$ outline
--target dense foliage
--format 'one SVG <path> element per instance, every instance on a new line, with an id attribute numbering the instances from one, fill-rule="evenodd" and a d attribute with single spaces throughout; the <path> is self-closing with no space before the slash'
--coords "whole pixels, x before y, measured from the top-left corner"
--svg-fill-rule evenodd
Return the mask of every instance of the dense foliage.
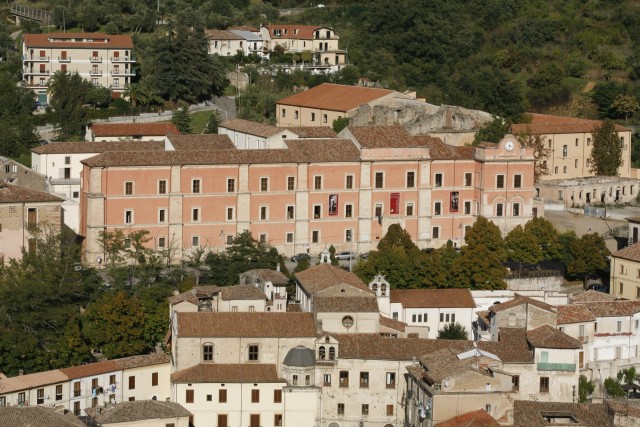
<path id="1" fill-rule="evenodd" d="M 615 126 L 613 122 L 609 120 L 604 120 L 601 126 L 595 129 L 593 133 L 593 145 L 590 158 L 591 162 L 591 172 L 598 176 L 619 176 L 618 171 L 623 162 L 622 159 L 622 144 L 615 130 Z"/>

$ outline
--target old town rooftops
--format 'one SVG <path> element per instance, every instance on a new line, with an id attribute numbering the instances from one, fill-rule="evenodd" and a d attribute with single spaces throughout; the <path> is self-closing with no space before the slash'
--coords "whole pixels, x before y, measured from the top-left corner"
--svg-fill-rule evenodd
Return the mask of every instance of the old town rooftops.
<path id="1" fill-rule="evenodd" d="M 361 290 L 371 294 L 373 292 L 354 274 L 337 267 L 327 264 L 321 264 L 295 274 L 295 278 L 300 285 L 308 294 L 312 295 L 320 291 L 344 284 Z"/>
<path id="2" fill-rule="evenodd" d="M 164 151 L 164 143 L 161 141 L 102 141 L 98 142 L 82 141 L 80 142 L 56 142 L 32 148 L 32 152 L 38 154 L 76 154 L 99 153 L 110 151 Z"/>
<path id="3" fill-rule="evenodd" d="M 153 400 L 139 400 L 135 401 L 124 401 L 113 405 L 109 404 L 104 407 L 100 406 L 92 408 L 87 408 L 85 411 L 93 420 L 101 425 L 120 423 L 126 423 L 140 421 L 159 420 L 169 418 L 190 417 L 191 413 L 179 404 L 174 402 L 164 402 Z"/>
<path id="4" fill-rule="evenodd" d="M 392 90 L 341 85 L 325 83 L 310 89 L 279 100 L 276 104 L 323 109 L 333 111 L 349 111 L 360 106 L 394 93 Z"/>
<path id="5" fill-rule="evenodd" d="M 175 313 L 177 324 L 177 337 L 278 337 L 283 338 L 306 337 L 313 337 L 317 335 L 315 322 L 312 313 L 268 312 L 179 312 Z"/>
<path id="6" fill-rule="evenodd" d="M 602 124 L 602 121 L 569 117 L 532 113 L 530 115 L 531 119 L 531 123 L 515 124 L 511 126 L 512 132 L 517 134 L 521 133 L 542 134 L 556 134 L 579 133 L 591 133 Z M 615 125 L 615 130 L 619 132 L 628 131 L 632 130 L 619 125 Z"/>
<path id="7" fill-rule="evenodd" d="M 22 187 L 16 185 L 6 184 L 0 184 L 0 204 L 17 203 L 53 203 L 57 202 L 61 203 L 65 200 L 51 194 Z"/>
<path id="8" fill-rule="evenodd" d="M 580 342 L 561 331 L 549 325 L 544 325 L 532 330 L 527 331 L 527 339 L 530 344 L 535 347 L 542 348 L 567 349 L 579 349 L 583 347 Z"/>
<path id="9" fill-rule="evenodd" d="M 284 379 L 278 378 L 276 366 L 272 364 L 219 364 L 199 364 L 189 368 L 176 372 L 171 375 L 171 381 L 174 383 L 271 383 L 286 382 Z"/>
<path id="10" fill-rule="evenodd" d="M 513 299 L 499 304 L 495 304 L 488 308 L 490 312 L 495 313 L 523 304 L 529 304 L 537 307 L 546 311 L 552 312 L 556 312 L 556 307 L 546 303 L 518 294 L 514 294 L 514 298 Z"/>
<path id="11" fill-rule="evenodd" d="M 400 303 L 405 308 L 475 308 L 476 306 L 469 289 L 392 289 L 390 292 L 390 299 L 391 303 Z"/>

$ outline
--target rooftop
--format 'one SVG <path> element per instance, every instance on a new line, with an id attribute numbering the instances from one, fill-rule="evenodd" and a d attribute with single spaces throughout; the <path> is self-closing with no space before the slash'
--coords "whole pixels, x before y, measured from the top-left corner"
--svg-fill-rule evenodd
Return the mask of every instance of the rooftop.
<path id="1" fill-rule="evenodd" d="M 296 134 L 300 138 L 335 138 L 337 135 L 334 130 L 330 127 L 326 126 L 303 126 L 299 127 L 287 127 L 288 130 Z"/>
<path id="2" fill-rule="evenodd" d="M 469 146 L 453 146 L 445 143 L 439 138 L 422 135 L 413 136 L 414 141 L 421 146 L 425 146 L 429 148 L 429 155 L 432 160 L 462 160 L 466 159 L 469 160 L 474 159 L 475 147 Z"/>
<path id="3" fill-rule="evenodd" d="M 99 137 L 137 136 L 164 136 L 171 133 L 176 134 L 180 133 L 175 124 L 168 122 L 157 122 L 155 123 L 95 123 L 91 125 L 91 130 L 94 136 Z"/>
<path id="4" fill-rule="evenodd" d="M 241 274 L 244 275 L 253 275 L 258 278 L 265 282 L 270 282 L 274 284 L 286 284 L 290 281 L 285 274 L 280 271 L 268 269 L 252 269 Z"/>
<path id="5" fill-rule="evenodd" d="M 220 124 L 220 127 L 239 132 L 261 137 L 267 138 L 280 132 L 283 132 L 285 129 L 275 127 L 268 124 L 262 123 L 241 119 L 234 119 L 228 120 Z"/>
<path id="6" fill-rule="evenodd" d="M 265 25 L 264 27 L 268 29 L 269 33 L 272 38 L 298 39 L 305 40 L 312 40 L 314 37 L 314 32 L 321 29 L 326 27 L 310 25 L 295 25 L 276 24 L 274 25 Z M 276 36 L 276 30 L 281 30 L 281 36 Z"/>
<path id="7" fill-rule="evenodd" d="M 192 150 L 212 150 L 235 149 L 233 143 L 227 135 L 209 134 L 190 134 L 186 135 L 176 134 L 171 134 L 167 137 L 176 150 L 181 150 L 185 151 Z"/>
<path id="8" fill-rule="evenodd" d="M 489 352 L 499 357 L 503 363 L 532 363 L 534 356 L 527 341 L 527 335 L 524 328 L 504 328 L 500 328 L 498 341 L 479 341 L 477 345 L 479 349 Z"/>
<path id="9" fill-rule="evenodd" d="M 90 48 L 115 49 L 131 49 L 134 47 L 131 35 L 108 35 L 100 33 L 49 33 L 47 34 L 24 34 L 23 37 L 24 44 L 30 48 L 42 47 L 55 48 L 71 48 L 86 49 Z"/>
<path id="10" fill-rule="evenodd" d="M 97 142 L 83 141 L 81 142 L 56 142 L 32 148 L 32 152 L 38 154 L 81 154 L 100 153 L 110 151 L 126 152 L 137 151 L 164 151 L 164 143 L 161 141 L 101 141 Z"/>
<path id="11" fill-rule="evenodd" d="M 40 426 L 55 427 L 82 427 L 86 424 L 69 411 L 58 411 L 53 408 L 49 408 L 41 406 L 24 407 L 12 406 L 0 407 L 0 422 L 3 426 L 22 427 Z"/>
<path id="12" fill-rule="evenodd" d="M 271 312 L 206 312 L 186 313 L 176 313 L 178 337 L 276 337 L 283 338 L 306 337 L 316 337 L 316 332 L 315 322 L 311 313 Z"/>
<path id="13" fill-rule="evenodd" d="M 488 308 L 490 312 L 496 313 L 523 304 L 529 304 L 539 308 L 551 312 L 556 312 L 556 307 L 546 303 L 518 294 L 514 294 L 514 298 L 513 299 L 499 304 L 495 304 Z"/>
<path id="14" fill-rule="evenodd" d="M 527 331 L 527 341 L 533 346 L 537 348 L 571 349 L 579 349 L 583 347 L 578 340 L 551 326 L 546 324 L 540 327 Z"/>
<path id="15" fill-rule="evenodd" d="M 512 133 L 525 133 L 530 132 L 533 134 L 552 134 L 575 133 L 590 133 L 602 124 L 603 121 L 560 116 L 532 113 L 530 115 L 531 119 L 531 123 L 515 124 L 511 126 Z M 619 125 L 615 125 L 615 128 L 618 132 L 631 130 Z"/>
<path id="16" fill-rule="evenodd" d="M 568 305 L 560 306 L 558 308 L 557 325 L 565 324 L 578 323 L 594 321 L 595 318 L 588 308 L 583 304 L 572 304 Z"/>
<path id="17" fill-rule="evenodd" d="M 445 348 L 451 348 L 455 351 L 462 352 L 473 348 L 473 343 L 470 341 L 458 340 L 447 340 L 412 338 L 390 338 L 384 337 L 378 334 L 330 334 L 339 341 L 340 349 L 339 358 L 344 359 L 400 360 L 407 361 L 419 356 Z"/>
<path id="18" fill-rule="evenodd" d="M 321 109 L 345 112 L 394 93 L 394 91 L 383 89 L 331 84 L 325 83 L 310 89 L 279 100 L 276 104 L 283 105 L 287 105 Z"/>
<path id="19" fill-rule="evenodd" d="M 572 403 L 529 401 L 515 400 L 513 408 L 513 425 L 516 427 L 539 427 L 548 426 L 552 424 L 556 425 L 564 419 L 574 420 L 576 421 L 566 421 L 561 425 L 577 425 L 581 427 L 613 427 L 613 423 L 609 417 L 607 405 L 603 403 L 594 404 L 582 403 Z"/>
<path id="20" fill-rule="evenodd" d="M 632 261 L 640 262 L 640 242 L 629 245 L 626 247 L 611 254 L 612 257 L 620 258 Z"/>
<path id="21" fill-rule="evenodd" d="M 100 424 L 105 424 L 126 423 L 147 420 L 162 420 L 172 418 L 188 417 L 192 415 L 191 413 L 179 404 L 174 402 L 165 402 L 153 400 L 138 400 L 134 401 L 124 401 L 113 405 L 109 405 L 105 408 L 101 407 L 89 408 L 85 410 L 88 415 L 92 417 L 94 421 Z"/>
<path id="22" fill-rule="evenodd" d="M 213 364 L 199 364 L 189 368 L 176 372 L 171 375 L 171 382 L 176 383 L 271 383 L 286 382 L 282 379 L 278 378 L 276 367 L 274 364 Z"/>
<path id="23" fill-rule="evenodd" d="M 366 149 L 385 148 L 391 147 L 396 148 L 412 148 L 422 146 L 423 139 L 413 138 L 404 127 L 396 125 L 391 126 L 352 126 L 347 129 L 354 137 L 361 147 Z"/>
<path id="24" fill-rule="evenodd" d="M 469 289 L 392 289 L 390 292 L 390 299 L 391 303 L 398 303 L 402 304 L 403 308 L 475 308 L 476 306 L 473 298 Z"/>
<path id="25" fill-rule="evenodd" d="M 233 32 L 228 30 L 208 29 L 205 33 L 206 38 L 210 40 L 243 40 L 244 38 L 237 34 Z"/>
<path id="26" fill-rule="evenodd" d="M 295 278 L 302 288 L 309 294 L 314 294 L 320 291 L 328 289 L 335 286 L 343 284 L 371 293 L 371 290 L 354 274 L 329 264 L 324 263 L 295 274 Z"/>
<path id="27" fill-rule="evenodd" d="M 601 302 L 602 301 L 612 301 L 616 299 L 610 294 L 593 290 L 587 290 L 589 291 L 582 292 L 578 294 L 575 294 L 570 297 L 571 302 L 575 304 L 578 303 Z"/>
<path id="28" fill-rule="evenodd" d="M 630 316 L 639 312 L 640 312 L 640 301 L 618 300 L 613 301 L 609 301 L 589 303 L 584 304 L 595 317 L 623 317 Z"/>
<path id="29" fill-rule="evenodd" d="M 331 297 L 317 296 L 314 299 L 314 310 L 319 313 L 322 312 L 329 312 L 338 313 L 355 312 L 364 313 L 368 312 L 373 313 L 378 313 L 379 309 L 376 298 L 373 294 L 369 296 L 362 297 L 350 296 L 329 296 Z"/>
<path id="30" fill-rule="evenodd" d="M 437 427 L 499 427 L 500 425 L 493 417 L 484 410 L 475 410 L 477 411 L 468 412 L 435 425 Z"/>
<path id="31" fill-rule="evenodd" d="M 387 328 L 399 331 L 400 332 L 404 332 L 407 326 L 407 324 L 398 320 L 395 320 L 381 315 L 379 321 L 381 326 L 387 327 Z"/>
<path id="32" fill-rule="evenodd" d="M 5 184 L 0 184 L 0 204 L 25 203 L 62 203 L 64 200 L 58 197 L 48 193 L 33 190 L 15 185 Z"/>
<path id="33" fill-rule="evenodd" d="M 235 285 L 233 286 L 221 287 L 222 297 L 223 300 L 267 300 L 265 293 L 259 289 L 251 285 Z"/>

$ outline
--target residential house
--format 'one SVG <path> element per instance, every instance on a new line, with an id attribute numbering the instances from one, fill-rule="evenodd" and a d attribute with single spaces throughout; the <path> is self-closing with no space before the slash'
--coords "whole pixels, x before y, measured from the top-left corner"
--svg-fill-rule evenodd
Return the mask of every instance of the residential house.
<path id="1" fill-rule="evenodd" d="M 612 253 L 610 259 L 610 294 L 618 298 L 631 299 L 629 300 L 640 299 L 640 243 L 634 243 L 629 246 Z M 632 237 L 636 234 L 632 234 Z"/>
<path id="2" fill-rule="evenodd" d="M 60 427 L 86 427 L 85 423 L 73 414 L 68 411 L 55 408 L 49 408 L 40 406 L 32 407 L 4 407 L 0 405 L 0 418 L 3 424 L 9 426 L 37 426 Z"/>
<path id="3" fill-rule="evenodd" d="M 133 140 L 140 141 L 162 141 L 166 135 L 179 135 L 180 133 L 175 124 L 168 122 L 153 122 L 149 123 L 94 123 L 87 127 L 85 138 L 88 141 L 97 142 Z"/>
<path id="4" fill-rule="evenodd" d="M 36 249 L 36 236 L 33 227 L 51 227 L 56 230 L 60 230 L 63 220 L 61 207 L 63 200 L 56 196 L 39 191 L 32 190 L 15 185 L 0 183 L 0 258 L 7 262 L 12 258 L 21 258 L 23 249 L 33 253 Z"/>
<path id="5" fill-rule="evenodd" d="M 0 183 L 15 185 L 32 190 L 46 192 L 48 186 L 47 177 L 12 159 L 6 157 L 0 156 Z"/>
<path id="6" fill-rule="evenodd" d="M 549 325 L 556 328 L 557 322 L 557 308 L 546 303 L 527 297 L 515 293 L 515 298 L 510 301 L 493 305 L 489 309 L 489 317 L 491 336 L 491 341 L 497 341 L 500 328 L 523 328 L 528 331 L 544 325 Z"/>
<path id="7" fill-rule="evenodd" d="M 240 52 L 246 56 L 248 53 L 248 49 L 247 40 L 231 31 L 223 30 L 210 29 L 205 31 L 205 35 L 209 41 L 209 54 L 215 54 L 226 57 L 227 56 L 233 56 Z"/>
<path id="8" fill-rule="evenodd" d="M 178 146 L 177 139 L 197 136 L 170 136 L 165 150 L 129 153 L 105 152 L 84 161 L 80 234 L 85 237 L 85 260 L 90 263 L 104 255 L 97 236 L 104 231 L 145 229 L 151 233 L 150 246 L 165 250 L 171 237 L 174 259 L 205 247 L 223 249 L 237 233 L 248 230 L 260 241 L 269 243 L 283 253 L 319 252 L 332 243 L 337 250 L 369 251 L 393 224 L 400 224 L 421 247 L 439 247 L 450 239 L 462 244 L 465 233 L 480 213 L 493 220 L 505 236 L 515 225 L 523 225 L 536 214 L 533 205 L 533 155 L 531 149 L 522 147 L 509 135 L 499 145 L 463 150 L 467 166 L 463 175 L 457 162 L 442 163 L 433 171 L 429 142 L 423 137 L 412 137 L 400 126 L 348 128 L 342 135 L 348 138 L 286 140 L 283 149 L 239 149 L 213 144 L 199 144 L 197 153 Z M 476 204 L 477 211 L 465 212 L 467 200 Z M 472 174 L 473 187 L 464 187 L 467 172 Z M 228 143 L 227 135 L 215 135 Z"/>
<path id="9" fill-rule="evenodd" d="M 102 427 L 149 427 L 163 425 L 177 427 L 189 427 L 189 419 L 192 414 L 177 403 L 152 400 L 144 400 L 140 401 L 130 401 L 104 405 L 86 409 L 85 411 L 91 420 L 96 424 Z"/>
<path id="10" fill-rule="evenodd" d="M 252 285 L 244 284 L 239 285 L 222 287 L 214 286 L 197 286 L 188 291 L 173 296 L 169 298 L 170 308 L 170 313 L 179 312 L 263 312 L 267 311 L 267 304 L 268 298 L 262 290 Z"/>
<path id="11" fill-rule="evenodd" d="M 241 149 L 287 148 L 285 140 L 290 139 L 321 139 L 336 138 L 336 133 L 329 127 L 320 126 L 312 127 L 292 127 L 285 129 L 279 128 L 266 124 L 240 119 L 234 119 L 223 122 L 219 127 L 217 132 L 221 135 L 227 135 L 231 140 L 236 148 Z"/>
<path id="12" fill-rule="evenodd" d="M 529 123 L 513 124 L 510 131 L 516 134 L 529 134 L 542 137 L 544 143 L 549 151 L 549 157 L 541 161 L 547 166 L 549 174 L 541 177 L 541 180 L 570 179 L 591 176 L 595 176 L 591 169 L 590 157 L 593 144 L 593 131 L 601 125 L 602 121 L 533 113 L 528 115 L 531 119 Z M 621 177 L 631 177 L 631 141 L 632 129 L 615 124 L 615 131 L 618 136 L 622 150 L 622 165 L 618 171 Z"/>
<path id="13" fill-rule="evenodd" d="M 278 265 L 278 270 L 260 269 L 254 269 L 241 273 L 239 277 L 239 283 L 242 285 L 252 285 L 259 289 L 266 295 L 268 300 L 267 307 L 267 311 L 271 311 L 278 312 L 287 311 L 287 304 L 288 300 L 287 287 L 289 283 L 289 278 L 280 271 Z"/>
<path id="14" fill-rule="evenodd" d="M 38 101 L 43 104 L 48 103 L 48 96 L 47 85 L 51 76 L 58 71 L 70 73 L 77 73 L 84 79 L 97 86 L 105 87 L 111 90 L 113 97 L 119 97 L 123 94 L 125 87 L 135 75 L 134 65 L 136 61 L 132 54 L 134 46 L 131 35 L 109 35 L 97 33 L 48 33 L 44 34 L 24 34 L 23 39 L 23 79 L 26 83 L 27 88 L 34 90 Z"/>

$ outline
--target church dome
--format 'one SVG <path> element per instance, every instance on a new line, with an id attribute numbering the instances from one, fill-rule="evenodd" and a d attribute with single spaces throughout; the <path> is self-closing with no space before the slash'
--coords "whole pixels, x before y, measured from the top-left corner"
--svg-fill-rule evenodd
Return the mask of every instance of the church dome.
<path id="1" fill-rule="evenodd" d="M 287 366 L 294 367 L 307 367 L 314 366 L 315 362 L 315 352 L 312 350 L 303 346 L 297 346 L 289 351 L 284 359 L 283 364 Z"/>

